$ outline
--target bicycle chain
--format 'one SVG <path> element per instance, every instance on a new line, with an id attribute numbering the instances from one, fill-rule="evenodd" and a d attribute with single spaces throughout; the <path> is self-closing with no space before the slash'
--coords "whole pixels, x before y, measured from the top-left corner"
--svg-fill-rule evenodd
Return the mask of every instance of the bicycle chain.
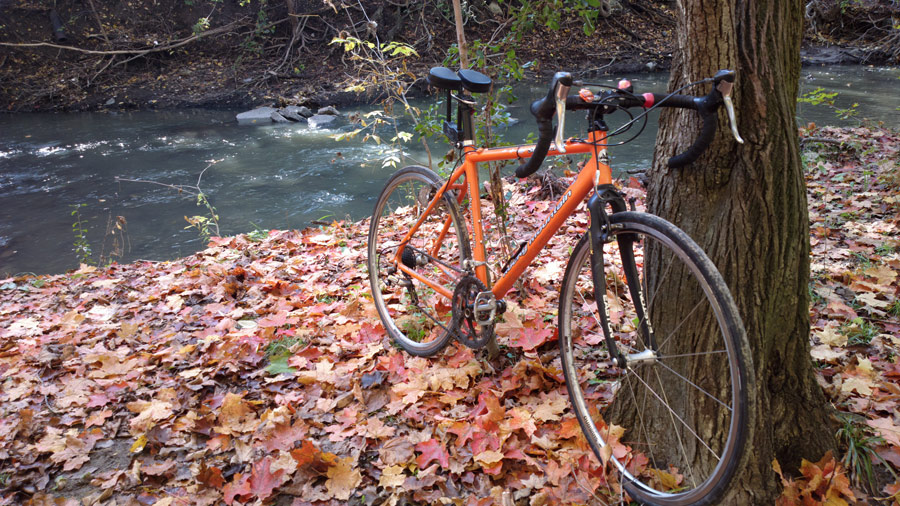
<path id="1" fill-rule="evenodd" d="M 487 290 L 484 284 L 476 277 L 472 275 L 466 275 L 458 283 L 453 293 L 452 302 L 453 322 L 451 327 L 456 331 L 455 336 L 458 341 L 470 348 L 479 349 L 485 346 L 494 336 L 494 325 L 478 326 L 475 322 L 474 307 L 475 299 L 478 294 Z"/>

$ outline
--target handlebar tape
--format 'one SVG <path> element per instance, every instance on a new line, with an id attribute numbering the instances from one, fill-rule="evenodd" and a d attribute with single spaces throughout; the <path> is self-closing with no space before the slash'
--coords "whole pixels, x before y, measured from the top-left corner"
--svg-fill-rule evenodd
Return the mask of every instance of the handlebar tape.
<path id="1" fill-rule="evenodd" d="M 532 103 L 530 109 L 537 120 L 538 126 L 538 140 L 530 158 L 514 170 L 517 178 L 526 178 L 537 171 L 548 153 L 555 131 L 551 121 L 556 109 L 555 98 L 557 87 L 561 85 L 569 88 L 573 83 L 573 78 L 569 72 L 557 72 L 554 76 L 547 96 Z"/>
<path id="2" fill-rule="evenodd" d="M 680 168 L 695 162 L 714 140 L 717 127 L 717 121 L 716 110 L 722 101 L 721 94 L 714 88 L 706 97 L 694 97 L 686 95 L 674 95 L 665 100 L 666 95 L 658 94 L 653 94 L 653 101 L 660 107 L 671 107 L 697 110 L 703 122 L 700 134 L 691 146 L 681 153 L 670 158 L 667 162 L 669 168 Z"/>

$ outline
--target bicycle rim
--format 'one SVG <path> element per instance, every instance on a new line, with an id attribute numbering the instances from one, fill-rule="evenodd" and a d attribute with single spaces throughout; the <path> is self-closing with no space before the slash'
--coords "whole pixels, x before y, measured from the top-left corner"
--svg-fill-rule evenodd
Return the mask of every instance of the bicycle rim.
<path id="1" fill-rule="evenodd" d="M 618 349 L 628 358 L 625 368 L 616 366 L 607 349 L 591 277 L 589 240 L 586 235 L 574 250 L 565 274 L 560 301 L 560 342 L 563 367 L 571 399 L 583 431 L 597 457 L 622 476 L 626 492 L 633 498 L 648 504 L 667 505 L 708 504 L 720 497 L 734 474 L 743 453 L 748 424 L 746 371 L 745 359 L 750 349 L 734 302 L 714 265 L 687 235 L 663 219 L 642 213 L 622 213 L 611 216 L 614 240 L 604 246 L 604 268 L 609 327 Z M 628 251 L 632 251 L 641 295 L 631 294 L 624 264 L 628 264 Z M 646 309 L 635 308 L 641 296 Z"/>
<path id="2" fill-rule="evenodd" d="M 406 167 L 393 175 L 379 196 L 370 225 L 368 252 L 368 267 L 374 303 L 384 326 L 391 337 L 409 353 L 422 356 L 432 355 L 445 347 L 451 338 L 452 311 L 450 298 L 440 293 L 440 289 L 452 293 L 462 274 L 463 261 L 471 257 L 466 230 L 452 192 L 448 192 L 426 217 L 408 243 L 403 244 L 404 237 L 422 215 L 442 183 L 438 176 L 425 167 Z M 405 274 L 398 266 L 398 250 L 402 263 L 416 275 Z"/>

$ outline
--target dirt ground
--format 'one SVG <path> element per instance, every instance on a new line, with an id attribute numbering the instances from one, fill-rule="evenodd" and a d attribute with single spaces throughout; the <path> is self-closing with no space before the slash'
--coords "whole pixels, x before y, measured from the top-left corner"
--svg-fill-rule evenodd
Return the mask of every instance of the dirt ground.
<path id="1" fill-rule="evenodd" d="M 419 78 L 418 87 L 428 68 L 441 63 L 456 37 L 448 2 L 362 2 L 348 6 L 320 0 L 252 1 L 242 7 L 238 0 L 158 0 L 151 2 L 74 0 L 0 0 L 0 111 L 13 112 L 200 107 L 245 107 L 274 104 L 321 105 L 366 101 L 375 98 L 342 91 L 358 79 L 367 62 L 350 59 L 339 44 L 329 44 L 335 37 L 349 35 L 372 41 L 396 41 L 412 45 L 419 55 L 406 59 L 400 71 Z M 481 50 L 493 64 L 501 62 L 511 48 L 520 62 L 528 62 L 526 75 L 548 75 L 559 69 L 580 71 L 589 75 L 667 69 L 672 55 L 675 24 L 674 1 L 613 1 L 612 16 L 596 18 L 596 31 L 586 36 L 584 19 L 574 15 L 555 20 L 559 27 L 547 26 L 547 12 L 522 13 L 519 5 L 469 1 L 466 29 L 468 40 L 487 43 Z M 890 57 L 860 43 L 860 47 L 849 46 L 823 21 L 810 30 L 808 64 L 890 61 Z M 497 45 L 508 33 L 519 33 L 524 38 Z"/>

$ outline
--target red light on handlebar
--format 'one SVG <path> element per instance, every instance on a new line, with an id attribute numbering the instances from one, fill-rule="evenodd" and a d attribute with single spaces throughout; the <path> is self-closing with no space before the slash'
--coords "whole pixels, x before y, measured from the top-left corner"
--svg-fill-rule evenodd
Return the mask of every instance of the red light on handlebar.
<path id="1" fill-rule="evenodd" d="M 579 95 L 582 100 L 589 103 L 593 101 L 594 99 L 594 95 L 591 90 L 590 90 L 586 88 L 582 88 L 579 92 Z"/>
<path id="2" fill-rule="evenodd" d="M 623 79 L 618 82 L 617 88 L 621 90 L 626 90 L 632 87 L 632 83 L 627 79 Z"/>

